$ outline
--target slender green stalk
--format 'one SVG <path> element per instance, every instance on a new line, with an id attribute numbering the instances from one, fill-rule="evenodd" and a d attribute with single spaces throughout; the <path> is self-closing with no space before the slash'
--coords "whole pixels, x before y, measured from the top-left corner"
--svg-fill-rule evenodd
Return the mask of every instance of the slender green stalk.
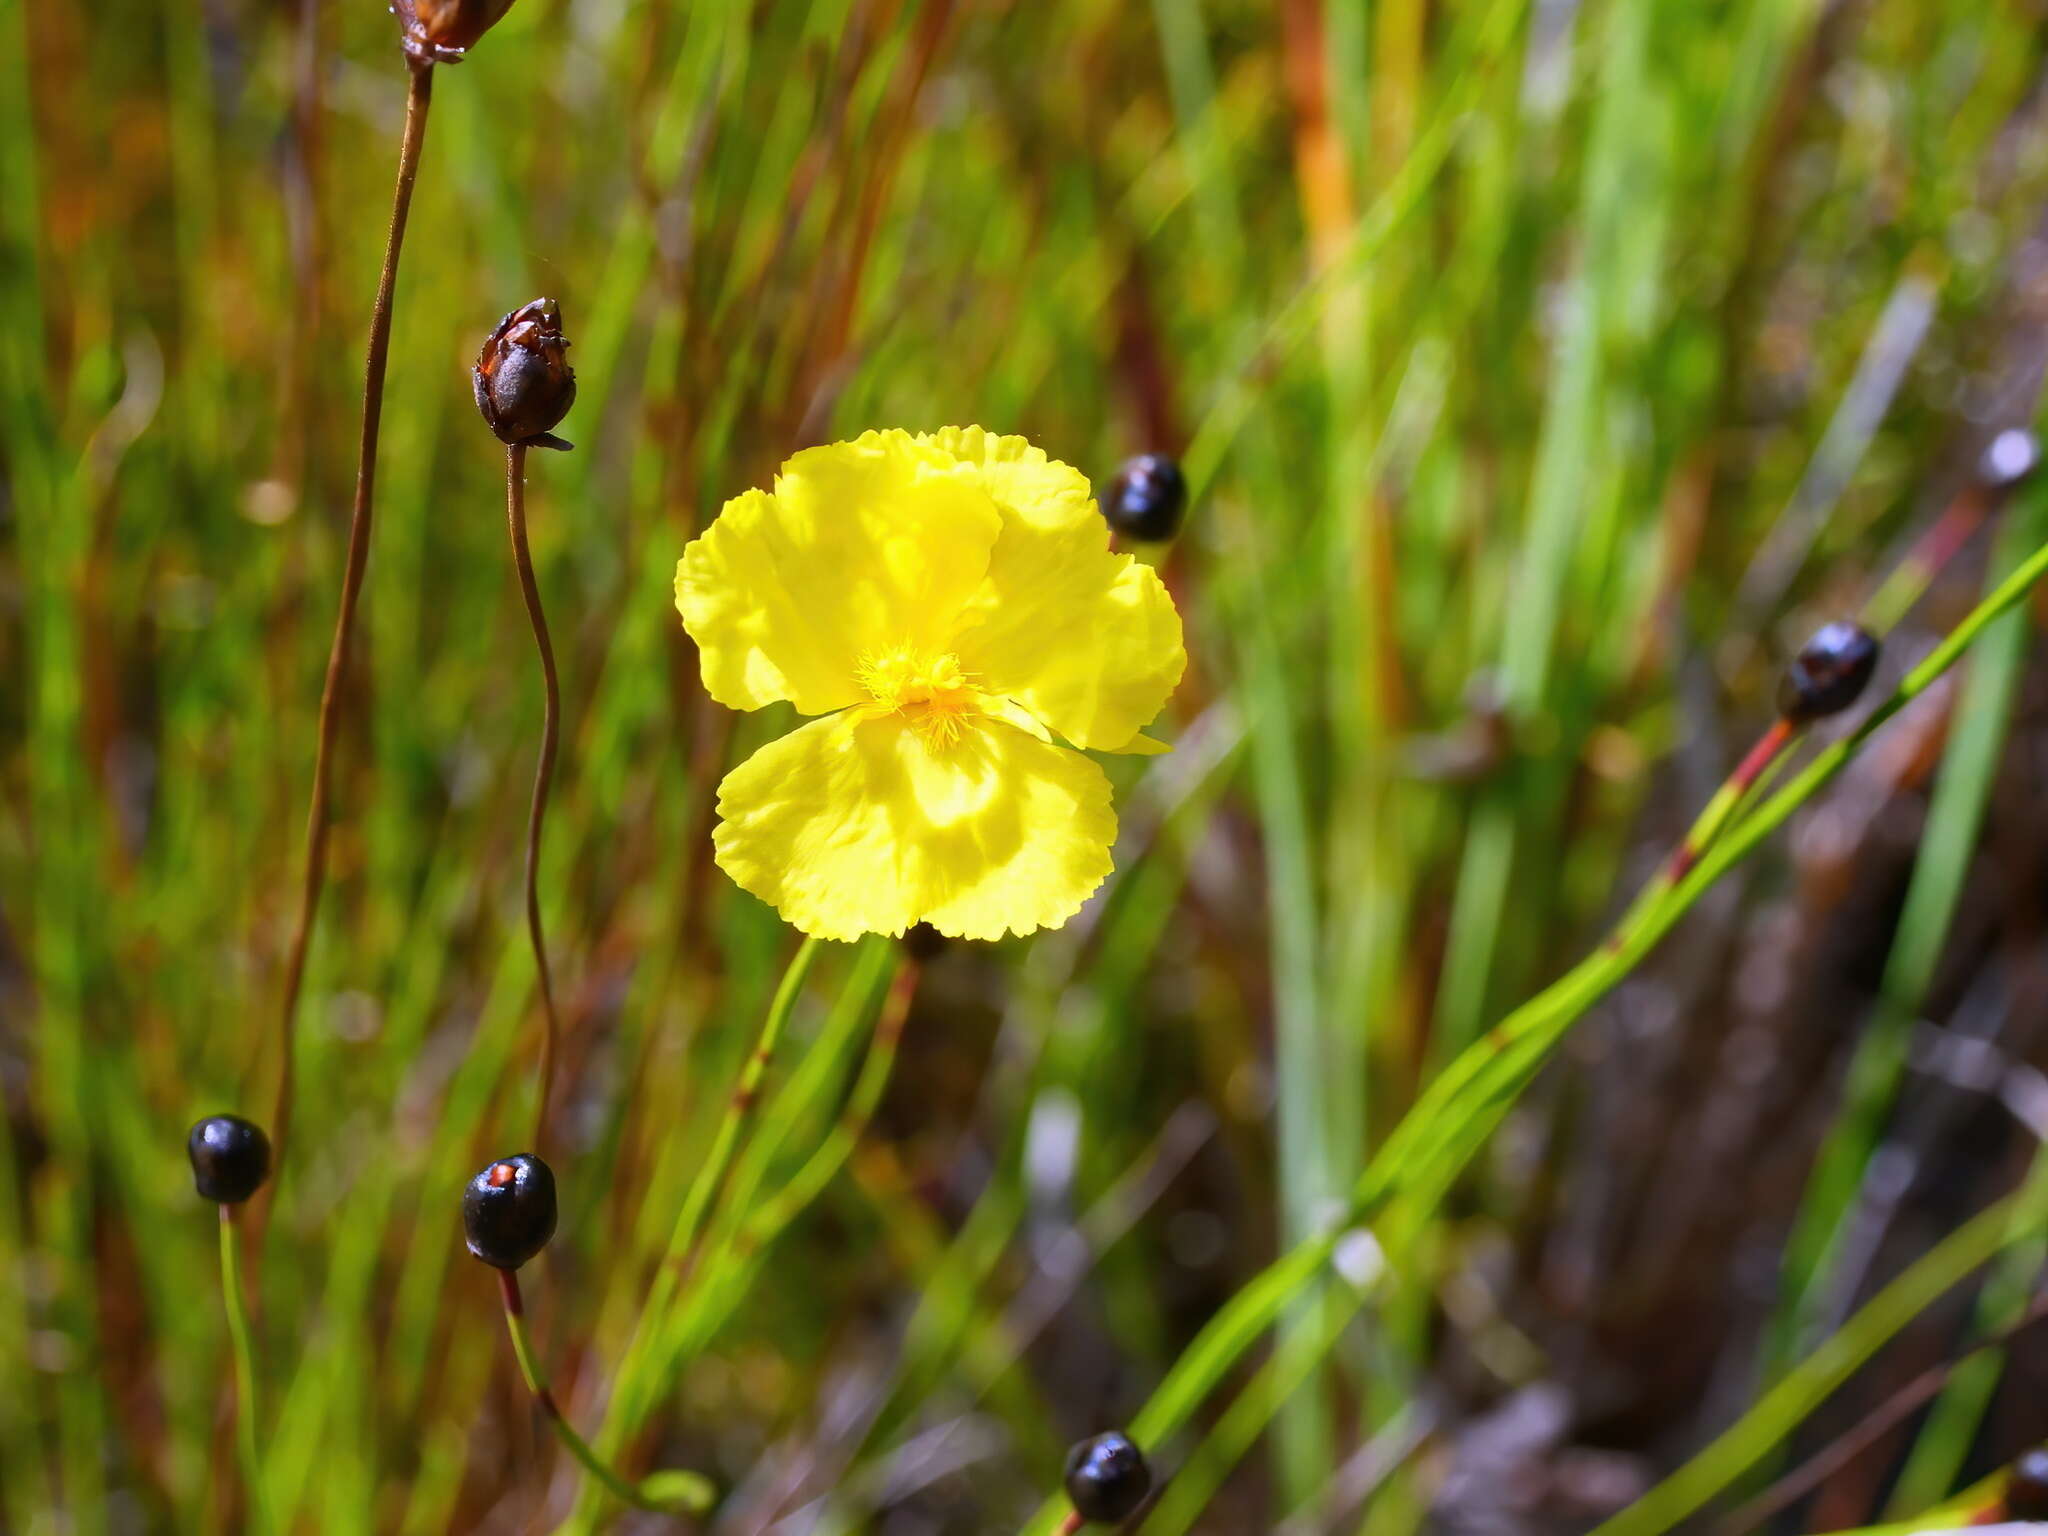
<path id="1" fill-rule="evenodd" d="M 538 891 L 541 837 L 558 747 L 560 696 L 556 663 L 530 556 L 525 518 L 524 475 L 527 447 L 524 442 L 507 445 L 507 518 L 514 561 L 543 674 L 544 704 L 541 742 L 529 808 L 524 865 L 524 895 L 527 924 L 543 1007 L 544 1031 L 539 1063 L 533 1144 L 537 1149 L 543 1145 L 559 1040 L 559 1026 L 544 935 Z"/>
<path id="2" fill-rule="evenodd" d="M 773 1060 L 805 978 L 816 957 L 819 940 L 807 936 L 793 956 L 779 984 L 753 1048 L 742 1066 L 708 1157 L 689 1192 L 666 1251 L 662 1270 L 679 1281 L 686 1278 L 695 1261 L 698 1243 L 733 1160 L 745 1128 L 758 1104 L 762 1081 Z"/>
<path id="3" fill-rule="evenodd" d="M 2030 636 L 2024 616 L 2000 625 L 1988 636 L 1960 689 L 1950 733 L 1874 1015 L 1860 1036 L 1843 1086 L 1841 1107 L 1817 1156 L 1785 1253 L 1783 1299 L 1767 1339 L 1766 1380 L 1777 1373 L 1803 1344 L 1842 1314 L 1857 1277 L 1842 1262 L 1870 1160 L 1903 1079 L 1913 1021 L 1919 1016 L 1970 873 L 1989 796 L 2004 747 Z M 2010 570 L 2035 540 L 2048 534 L 2048 499 L 2034 497 L 2004 527 L 1992 570 Z"/>
<path id="4" fill-rule="evenodd" d="M 665 1364 L 660 1376 L 668 1376 L 712 1335 L 742 1302 L 760 1273 L 771 1245 L 826 1187 L 845 1164 L 872 1119 L 890 1077 L 921 968 L 915 960 L 890 961 L 897 967 L 875 1024 L 872 1042 L 836 1126 L 799 1168 L 756 1205 L 750 1192 L 760 1189 L 759 1169 L 751 1180 L 744 1171 L 735 1174 L 734 1190 L 719 1229 L 709 1240 L 720 1248 L 700 1264 L 704 1285 L 680 1304 L 666 1339 L 647 1345 L 650 1351 L 658 1349 Z M 769 1130 L 765 1125 L 750 1145 L 745 1162 L 759 1162 Z M 779 1119 L 786 1111 L 779 1099 L 774 1113 Z"/>
<path id="5" fill-rule="evenodd" d="M 259 1410 L 252 1333 L 241 1283 L 236 1206 L 222 1203 L 219 1208 L 219 1236 L 222 1289 L 233 1354 L 236 1383 L 237 1445 L 249 1521 L 253 1529 L 268 1530 L 256 1429 Z"/>
<path id="6" fill-rule="evenodd" d="M 313 778 L 307 814 L 307 853 L 298 916 L 288 952 L 279 1019 L 279 1077 L 270 1128 L 273 1151 L 273 1189 L 286 1154 L 294 1098 L 295 1020 L 310 939 L 325 883 L 327 846 L 331 820 L 330 777 L 352 632 L 370 550 L 376 461 L 396 277 L 431 101 L 433 65 L 408 57 L 409 87 L 390 228 L 369 331 L 356 486 L 342 590 L 320 704 Z"/>
<path id="7" fill-rule="evenodd" d="M 2005 1340 L 2034 1317 L 2038 1302 L 2030 1302 L 2048 1246 L 2039 1227 L 2020 1235 L 1982 1286 L 1976 1305 L 1976 1325 L 1988 1335 L 1985 1346 L 1961 1362 L 1942 1385 L 1940 1394 L 1923 1421 L 1887 1502 L 1886 1513 L 1902 1518 L 1937 1501 L 1953 1485 L 1975 1440 L 2006 1366 Z M 2036 1168 L 2048 1167 L 2048 1149 L 2036 1149 Z"/>
<path id="8" fill-rule="evenodd" d="M 695 1269 L 699 1243 L 745 1129 L 758 1102 L 760 1089 L 821 941 L 806 936 L 785 969 L 753 1047 L 743 1063 L 710 1151 L 685 1198 L 621 1363 L 619 1385 L 606 1438 L 628 1434 L 647 1411 L 653 1382 L 666 1376 L 669 1313 L 681 1287 Z"/>
<path id="9" fill-rule="evenodd" d="M 807 1161 L 748 1219 L 736 1238 L 736 1246 L 744 1257 L 762 1251 L 818 1195 L 855 1149 L 872 1119 L 891 1076 L 921 971 L 918 961 L 906 958 L 897 969 L 876 1024 L 872 1043 L 837 1125 Z"/>
<path id="10" fill-rule="evenodd" d="M 1692 1515 L 1752 1467 L 1895 1334 L 1933 1302 L 2014 1241 L 2015 1217 L 2026 1213 L 2039 1222 L 2048 1184 L 2038 1169 L 2021 1188 L 1985 1209 L 1906 1269 L 1759 1400 L 1743 1417 L 1647 1495 L 1597 1528 L 1593 1536 L 1656 1536 Z"/>
<path id="11" fill-rule="evenodd" d="M 1721 1527 L 1721 1536 L 1737 1536 L 1759 1526 L 1805 1496 L 1926 1404 L 1971 1366 L 1990 1366 L 1995 1377 L 1999 1354 L 2017 1334 L 2048 1315 L 2048 1298 L 2039 1298 L 2023 1308 L 2018 1319 L 1951 1358 L 1926 1369 L 1888 1397 L 1879 1408 L 1729 1516 Z M 2022 1232 L 2008 1234 L 2008 1246 L 2023 1255 L 2030 1246 Z M 1893 1496 L 1892 1507 L 1902 1514 L 1916 1505 Z M 2017 1212 L 2015 1223 L 2027 1221 L 2031 1213 Z"/>
<path id="12" fill-rule="evenodd" d="M 558 1406 L 534 1351 L 526 1325 L 521 1294 L 515 1270 L 497 1270 L 507 1328 L 523 1378 L 557 1438 L 586 1471 L 615 1498 L 635 1508 L 657 1512 L 673 1512 L 678 1500 L 649 1497 L 643 1485 L 633 1484 L 610 1467 L 570 1425 Z M 670 1482 L 677 1488 L 703 1488 L 691 1474 L 670 1474 Z M 700 1496 L 684 1501 L 693 1506 L 702 1504 Z"/>
<path id="13" fill-rule="evenodd" d="M 1421 1094 L 1359 1177 L 1340 1216 L 1328 1229 L 1295 1245 L 1243 1286 L 1184 1351 L 1130 1428 L 1141 1444 L 1160 1444 L 1181 1428 L 1227 1373 L 1301 1291 L 1320 1277 L 1344 1233 L 1379 1219 L 1403 1196 L 1413 1194 L 1401 1216 L 1412 1222 L 1443 1193 L 1575 1022 L 1628 975 L 1714 883 L 1821 790 L 1874 732 L 1934 683 L 1998 617 L 2013 609 L 2048 572 L 2048 544 L 2023 562 L 1911 671 L 1857 729 L 1821 750 L 1791 782 L 1721 836 L 1665 897 L 1621 931 L 1619 943 L 1604 945 L 1469 1046 Z M 1048 1504 L 1029 1529 L 1041 1533 L 1055 1530 L 1057 1504 Z"/>

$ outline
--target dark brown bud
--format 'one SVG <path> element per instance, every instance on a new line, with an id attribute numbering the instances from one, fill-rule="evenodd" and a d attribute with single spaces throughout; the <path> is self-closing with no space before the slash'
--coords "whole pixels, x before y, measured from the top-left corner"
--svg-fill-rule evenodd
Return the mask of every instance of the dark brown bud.
<path id="1" fill-rule="evenodd" d="M 402 26 L 402 46 L 409 55 L 424 62 L 459 63 L 465 51 L 506 14 L 514 0 L 391 0 L 390 8 Z"/>
<path id="2" fill-rule="evenodd" d="M 575 374 L 566 361 L 567 342 L 562 333 L 559 306 L 551 299 L 538 299 L 505 316 L 487 340 L 473 372 L 475 399 L 486 422 L 500 441 L 567 450 L 571 446 L 549 432 L 566 414 L 575 400 Z"/>

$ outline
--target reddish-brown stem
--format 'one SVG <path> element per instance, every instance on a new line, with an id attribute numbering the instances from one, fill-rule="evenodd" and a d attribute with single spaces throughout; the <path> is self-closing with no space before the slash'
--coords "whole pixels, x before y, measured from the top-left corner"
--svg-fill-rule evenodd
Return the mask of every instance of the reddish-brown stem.
<path id="1" fill-rule="evenodd" d="M 1792 740 L 1797 728 L 1788 718 L 1780 717 L 1767 729 L 1728 777 L 1717 797 L 1717 804 L 1725 797 L 1729 799 L 1728 809 L 1751 789 L 1764 772 Z M 1706 830 L 1706 835 L 1690 834 L 1673 852 L 1665 878 L 1666 884 L 1675 884 L 1684 878 L 1704 854 L 1725 821 L 1724 816 Z"/>
<path id="2" fill-rule="evenodd" d="M 1058 1536 L 1074 1536 L 1083 1529 L 1085 1522 L 1079 1512 L 1070 1512 L 1060 1529 Z"/>
<path id="3" fill-rule="evenodd" d="M 522 1372 L 526 1374 L 531 1393 L 541 1410 L 552 1419 L 561 1419 L 560 1410 L 549 1385 L 539 1377 L 537 1366 L 530 1361 L 526 1353 L 523 1326 L 524 1313 L 523 1298 L 516 1271 L 508 1269 L 497 1269 L 503 1307 L 509 1321 L 514 1325 L 515 1349 L 519 1354 Z"/>
<path id="4" fill-rule="evenodd" d="M 615 1471 L 572 1427 L 560 1409 L 548 1385 L 525 1324 L 523 1302 L 515 1271 L 500 1269 L 498 1273 L 507 1329 L 523 1378 L 558 1440 L 598 1482 L 620 1501 L 640 1509 L 674 1514 L 683 1507 L 699 1512 L 708 1505 L 708 1486 L 703 1499 L 652 1498 Z"/>
<path id="5" fill-rule="evenodd" d="M 530 803 L 526 842 L 524 883 L 527 923 L 536 965 L 544 1015 L 544 1029 L 538 1076 L 534 1145 L 540 1146 L 545 1134 L 559 1031 L 538 895 L 538 874 L 543 823 L 557 755 L 559 722 L 559 683 L 553 650 L 530 557 L 524 509 L 524 474 L 527 444 L 515 442 L 507 447 L 507 516 L 513 556 L 544 679 L 544 707 L 541 743 Z"/>
<path id="6" fill-rule="evenodd" d="M 1658 900 L 1683 880 L 1725 830 L 1744 797 L 1797 735 L 1798 725 L 1782 716 L 1767 729 L 1716 791 L 1656 875 L 1638 895 L 1602 945 L 1610 953 L 1619 951 L 1637 920 Z"/>
<path id="7" fill-rule="evenodd" d="M 295 1021 L 310 938 L 325 883 L 332 761 L 354 622 L 370 549 L 375 468 L 396 276 L 431 101 L 432 65 L 408 58 L 409 88 L 389 233 L 369 333 L 356 484 L 343 584 L 320 704 L 312 786 L 307 814 L 306 859 L 298 917 L 288 952 L 279 1023 L 280 1074 L 270 1128 L 274 1190 L 286 1155 L 294 1097 Z"/>

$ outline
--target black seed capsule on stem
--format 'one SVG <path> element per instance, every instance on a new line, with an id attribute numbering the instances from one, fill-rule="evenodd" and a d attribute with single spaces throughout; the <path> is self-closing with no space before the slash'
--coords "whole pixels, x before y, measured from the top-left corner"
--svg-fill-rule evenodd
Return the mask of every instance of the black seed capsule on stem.
<path id="1" fill-rule="evenodd" d="M 2023 1454 L 2012 1464 L 2004 1497 L 2005 1513 L 2010 1520 L 2035 1522 L 2048 1521 L 2048 1448 L 2037 1447 Z"/>
<path id="2" fill-rule="evenodd" d="M 1880 652 L 1879 640 L 1860 625 L 1835 621 L 1822 627 L 1795 655 L 1781 682 L 1777 700 L 1780 716 L 1796 724 L 1805 724 L 1837 714 L 1853 705 L 1871 679 Z"/>
<path id="3" fill-rule="evenodd" d="M 1076 1512 L 1087 1522 L 1108 1525 L 1120 1524 L 1136 1512 L 1151 1491 L 1151 1475 L 1141 1451 L 1127 1435 L 1113 1431 L 1076 1443 L 1067 1457 L 1064 1486 Z"/>
<path id="4" fill-rule="evenodd" d="M 468 1184 L 463 1199 L 463 1218 L 468 1251 L 485 1263 L 503 1270 L 516 1270 L 544 1249 L 557 1227 L 556 1185 L 550 1167 L 536 1155 L 522 1154 L 488 1163 Z"/>
<path id="5" fill-rule="evenodd" d="M 543 297 L 506 315 L 486 340 L 472 374 L 475 400 L 487 424 L 502 442 L 566 449 L 569 445 L 549 435 L 572 406 L 576 395 L 575 373 L 566 360 L 567 341 L 563 333 L 559 304 Z"/>
<path id="6" fill-rule="evenodd" d="M 1164 454 L 1146 453 L 1128 460 L 1113 480 L 1101 505 L 1104 517 L 1117 537 L 1140 542 L 1159 543 L 1171 540 L 1179 531 L 1188 498 L 1184 475 L 1175 460 Z"/>
<path id="7" fill-rule="evenodd" d="M 229 1205 L 239 1204 L 252 1197 L 268 1178 L 272 1153 L 265 1133 L 253 1123 L 234 1115 L 212 1115 L 195 1123 L 188 1136 L 188 1152 L 198 1193 L 203 1200 Z"/>

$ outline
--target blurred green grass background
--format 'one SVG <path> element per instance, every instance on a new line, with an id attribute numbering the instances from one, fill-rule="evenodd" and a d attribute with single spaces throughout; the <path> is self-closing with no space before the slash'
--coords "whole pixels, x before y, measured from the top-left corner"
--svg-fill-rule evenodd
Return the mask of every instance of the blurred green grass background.
<path id="1" fill-rule="evenodd" d="M 887 425 L 1015 430 L 1103 482 L 1130 452 L 1182 453 L 1198 497 L 1165 568 L 1189 629 L 1191 673 L 1162 726 L 1175 755 L 1121 766 L 1119 872 L 1081 919 L 1028 943 L 952 948 L 926 967 L 875 1125 L 757 1266 L 726 1271 L 629 1462 L 700 1467 L 731 1489 L 718 1531 L 1004 1531 L 1055 1487 L 1066 1441 L 1126 1419 L 1217 1305 L 1324 1213 L 1432 1073 L 1587 946 L 1769 716 L 1778 665 L 1818 619 L 1852 613 L 1954 495 L 1993 432 L 2033 420 L 2043 361 L 2048 112 L 2037 1 L 1153 0 L 521 1 L 463 64 L 441 70 L 397 298 L 373 559 L 338 768 L 331 876 L 301 1015 L 299 1114 L 260 1269 L 265 1500 L 280 1531 L 547 1531 L 569 1515 L 576 1474 L 530 1417 L 483 1270 L 460 1252 L 460 1184 L 530 1124 L 536 999 L 517 901 L 540 689 L 501 532 L 501 455 L 470 409 L 466 369 L 497 316 L 539 293 L 561 300 L 580 386 L 568 454 L 532 466 L 529 516 L 564 676 L 564 749 L 542 885 L 567 1033 L 554 1132 L 564 1231 L 527 1283 L 540 1341 L 572 1419 L 596 1427 L 654 1265 L 793 940 L 709 864 L 710 793 L 725 767 L 789 722 L 730 716 L 704 699 L 669 596 L 676 555 L 721 504 L 801 445 Z M 201 1112 L 267 1113 L 319 687 L 340 570 L 366 328 L 405 90 L 394 24 L 372 0 L 0 0 L 0 1191 L 0 1525 L 27 1534 L 237 1527 L 212 1215 L 193 1198 L 179 1145 Z M 1222 1428 L 1154 1451 L 1178 1479 L 1145 1530 L 1583 1530 L 1727 1425 L 1857 1302 L 2016 1179 L 2036 1139 L 2015 1101 L 2045 1061 L 2040 771 L 2048 724 L 2029 620 L 1912 711 L 1584 1028 L 1370 1307 L 1312 1299 Z M 879 941 L 826 949 L 797 1012 L 747 1177 L 764 1201 L 825 1141 L 893 960 Z M 2047 1432 L 2036 1353 L 1841 1469 L 1789 1517 L 1814 1530 L 1876 1519 L 1902 1461 L 1923 1504 Z M 2025 1300 L 2040 1253 L 2021 1242 L 1988 1286 L 1927 1309 L 1807 1427 L 1813 1448 Z M 2048 527 L 2027 492 L 1953 560 L 1891 641 L 1887 681 Z M 1950 1036 L 1982 1047 L 1990 1078 L 1943 1066 Z"/>

